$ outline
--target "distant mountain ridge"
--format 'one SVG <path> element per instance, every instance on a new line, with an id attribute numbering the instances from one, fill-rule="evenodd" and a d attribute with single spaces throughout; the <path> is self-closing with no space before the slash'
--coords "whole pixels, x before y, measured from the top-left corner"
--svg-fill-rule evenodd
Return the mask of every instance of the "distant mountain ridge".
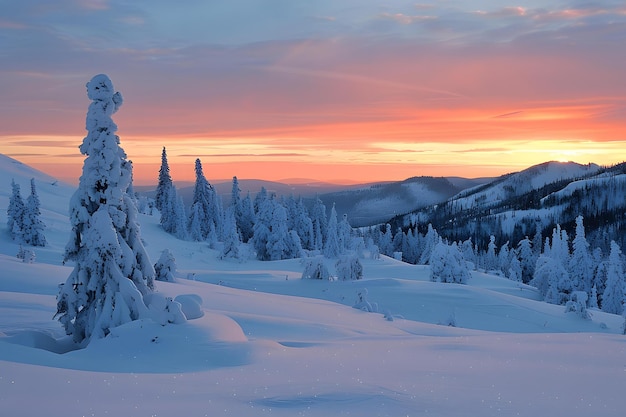
<path id="1" fill-rule="evenodd" d="M 411 177 L 401 181 L 388 181 L 351 185 L 336 184 L 304 179 L 294 179 L 292 183 L 285 183 L 253 179 L 239 179 L 238 183 L 243 195 L 249 192 L 253 198 L 263 187 L 271 194 L 286 197 L 292 195 L 297 198 L 302 197 L 310 206 L 315 198 L 320 198 L 330 212 L 333 203 L 339 216 L 347 215 L 351 225 L 355 227 L 367 226 L 386 221 L 399 214 L 407 213 L 429 205 L 441 203 L 466 188 L 475 186 L 489 182 L 491 178 L 468 179 L 459 177 L 424 177 Z M 229 206 L 232 189 L 232 181 L 219 181 L 212 184 L 222 199 L 225 206 Z M 176 190 L 189 208 L 193 198 L 193 185 L 180 187 Z M 149 197 L 154 197 L 154 186 L 136 186 L 135 190 Z"/>
<path id="2" fill-rule="evenodd" d="M 418 209 L 405 215 L 395 217 L 390 222 L 394 228 L 416 226 L 423 229 L 430 222 L 442 236 L 455 241 L 472 237 L 474 242 L 485 245 L 492 233 L 500 245 L 508 241 L 515 243 L 527 236 L 533 236 L 539 226 L 546 237 L 557 222 L 570 230 L 573 226 L 574 220 L 579 214 L 584 217 L 589 239 L 593 246 L 607 248 L 611 239 L 623 246 L 626 242 L 626 236 L 618 231 L 626 229 L 626 163 L 605 167 L 594 164 L 583 165 L 572 162 L 563 163 L 551 161 L 531 167 L 522 171 L 501 176 L 488 183 L 463 190 L 441 203 Z"/>
<path id="3" fill-rule="evenodd" d="M 422 228 L 431 222 L 442 236 L 457 240 L 472 236 L 475 242 L 482 243 L 491 234 L 496 234 L 500 240 L 518 241 L 526 235 L 533 234 L 537 224 L 547 231 L 557 222 L 564 226 L 571 225 L 578 214 L 584 215 L 591 239 L 614 239 L 625 248 L 626 235 L 617 231 L 626 229 L 626 163 L 604 168 L 596 164 L 566 163 L 552 161 L 536 165 L 521 171 L 494 178 L 469 179 L 458 177 L 414 177 L 401 181 L 351 185 L 341 185 L 298 179 L 291 184 L 259 180 L 239 180 L 243 194 L 250 192 L 253 197 L 262 187 L 279 196 L 302 197 L 310 204 L 317 196 L 323 201 L 329 213 L 333 203 L 340 217 L 346 213 L 353 227 L 390 223 L 394 229 L 416 225 Z M 10 182 L 12 176 L 36 179 L 39 193 L 43 197 L 47 193 L 58 193 L 60 189 L 69 194 L 76 188 L 0 153 L 0 163 L 5 180 Z M 232 186 L 230 180 L 213 184 L 225 205 L 229 205 Z M 189 208 L 193 192 L 193 185 L 178 190 Z M 149 196 L 154 193 L 154 187 L 135 186 L 135 190 Z M 55 209 L 58 214 L 66 214 L 67 206 Z M 22 183 L 22 190 L 25 195 L 30 184 Z M 602 247 L 608 244 L 595 242 L 594 246 Z"/>
<path id="4" fill-rule="evenodd" d="M 431 205 L 443 202 L 463 189 L 461 184 L 467 186 L 480 184 L 487 179 L 472 180 L 456 178 L 457 186 L 448 178 L 440 177 L 413 177 L 399 182 L 378 183 L 320 195 L 319 197 L 329 209 L 334 203 L 338 215 L 347 215 L 351 225 L 357 227 L 370 225 L 386 221 L 391 217 Z"/>

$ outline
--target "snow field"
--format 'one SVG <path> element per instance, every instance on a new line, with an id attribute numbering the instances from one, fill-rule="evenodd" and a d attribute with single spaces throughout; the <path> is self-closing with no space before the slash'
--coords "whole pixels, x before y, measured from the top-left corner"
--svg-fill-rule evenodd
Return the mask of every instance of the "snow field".
<path id="1" fill-rule="evenodd" d="M 18 248 L 0 225 L 0 410 L 10 416 L 244 416 L 420 416 L 532 416 L 543 415 L 592 416 L 619 416 L 626 406 L 623 388 L 626 382 L 626 338 L 620 334 L 623 318 L 593 310 L 589 321 L 564 312 L 564 307 L 542 303 L 536 290 L 496 276 L 474 272 L 467 286 L 429 282 L 429 267 L 408 265 L 386 257 L 362 260 L 365 279 L 355 282 L 300 280 L 303 265 L 297 260 L 262 262 L 251 259 L 245 262 L 218 261 L 219 249 L 209 249 L 206 244 L 176 240 L 161 230 L 156 216 L 140 216 L 142 238 L 153 263 L 167 247 L 175 257 L 179 268 L 175 283 L 156 283 L 160 295 L 174 298 L 182 295 L 185 304 L 200 296 L 203 315 L 179 325 L 162 326 L 148 319 L 124 324 L 82 350 L 70 350 L 61 325 L 53 320 L 59 283 L 66 281 L 73 265 L 61 265 L 62 252 L 70 231 L 68 219 L 49 207 L 68 206 L 71 187 L 55 185 L 60 191 L 43 197 L 44 185 L 38 183 L 44 223 L 50 247 L 35 250 L 37 257 L 34 264 L 21 263 L 15 256 Z M 352 308 L 359 290 L 368 289 L 368 301 L 378 307 L 378 313 L 368 313 Z M 0 208 L 8 204 L 10 179 L 0 187 Z M 33 173 L 27 170 L 19 180 L 29 180 Z M 0 224 L 6 224 L 5 212 L 0 210 Z M 386 321 L 385 311 L 395 319 Z M 448 326 L 452 318 L 457 327 Z"/>

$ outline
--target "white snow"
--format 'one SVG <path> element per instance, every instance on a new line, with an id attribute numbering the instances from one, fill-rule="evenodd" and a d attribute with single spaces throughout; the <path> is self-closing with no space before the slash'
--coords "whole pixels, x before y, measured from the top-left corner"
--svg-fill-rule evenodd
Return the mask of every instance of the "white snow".
<path id="1" fill-rule="evenodd" d="M 73 267 L 61 265 L 63 249 L 71 231 L 66 214 L 73 188 L 42 177 L 2 156 L 0 163 L 0 280 L 0 414 L 8 416 L 238 416 L 512 416 L 618 416 L 626 409 L 626 336 L 621 335 L 622 317 L 591 310 L 592 320 L 584 320 L 560 307 L 540 302 L 536 289 L 492 275 L 474 272 L 466 285 L 429 282 L 430 267 L 409 265 L 386 257 L 363 260 L 363 280 L 355 281 L 300 280 L 304 266 L 300 260 L 228 262 L 219 260 L 219 250 L 209 249 L 206 243 L 178 241 L 161 230 L 158 217 L 139 216 L 142 237 L 153 264 L 165 248 L 173 253 L 178 267 L 175 282 L 156 282 L 158 294 L 179 302 L 189 321 L 163 326 L 147 318 L 124 324 L 82 350 L 71 350 L 60 324 L 53 320 L 59 283 L 65 282 Z M 24 185 L 35 175 L 49 247 L 36 249 L 36 263 L 26 265 L 15 257 L 19 246 L 10 240 L 5 224 L 11 178 Z M 352 307 L 365 288 L 368 302 L 380 313 L 367 313 Z"/>
<path id="2" fill-rule="evenodd" d="M 600 167 L 594 164 L 583 165 L 572 162 L 565 163 L 552 161 L 531 167 L 523 171 L 505 176 L 499 181 L 494 181 L 490 186 L 479 185 L 462 191 L 452 199 L 456 208 L 465 209 L 497 203 L 512 195 L 520 195 L 533 189 L 538 189 L 548 184 L 565 179 L 573 179 L 594 174 L 599 171 Z"/>

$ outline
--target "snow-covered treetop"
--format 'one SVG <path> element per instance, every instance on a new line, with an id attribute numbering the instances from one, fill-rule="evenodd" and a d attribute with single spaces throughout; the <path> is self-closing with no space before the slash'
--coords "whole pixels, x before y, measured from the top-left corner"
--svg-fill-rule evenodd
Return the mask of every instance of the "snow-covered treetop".
<path id="1" fill-rule="evenodd" d="M 132 178 L 132 168 L 123 150 L 119 145 L 119 137 L 115 134 L 117 127 L 110 116 L 117 111 L 123 102 L 121 94 L 114 91 L 112 83 L 108 76 L 100 74 L 95 76 L 86 84 L 88 97 L 92 100 L 86 116 L 86 128 L 88 132 L 80 147 L 81 153 L 88 156 L 84 165 L 79 188 L 86 192 L 89 199 L 97 205 L 89 208 L 92 214 L 98 204 L 108 201 L 118 203 L 130 185 Z"/>
<path id="2" fill-rule="evenodd" d="M 97 74 L 86 85 L 88 98 L 94 101 L 98 101 L 107 102 L 111 99 L 116 105 L 110 114 L 114 113 L 122 103 L 122 97 L 120 93 L 114 91 L 112 82 L 108 76 L 104 74 Z"/>

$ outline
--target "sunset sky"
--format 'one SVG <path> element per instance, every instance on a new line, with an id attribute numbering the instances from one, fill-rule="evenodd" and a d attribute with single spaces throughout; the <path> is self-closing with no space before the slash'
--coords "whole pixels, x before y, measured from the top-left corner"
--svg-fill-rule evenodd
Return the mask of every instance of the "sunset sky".
<path id="1" fill-rule="evenodd" d="M 85 134 L 85 116 L 89 102 L 84 84 L 95 74 L 107 73 L 126 101 L 114 116 L 123 147 L 134 164 L 136 184 L 156 183 L 162 146 L 166 147 L 174 181 L 193 179 L 194 159 L 201 158 L 208 181 L 237 177 L 273 180 L 299 178 L 346 182 L 399 180 L 418 175 L 479 177 L 500 175 L 550 160 L 612 164 L 626 160 L 626 4 L 622 1 L 501 1 L 247 0 L 123 1 L 113 0 L 0 0 L 0 152 L 76 184 L 85 158 L 77 149 Z"/>

